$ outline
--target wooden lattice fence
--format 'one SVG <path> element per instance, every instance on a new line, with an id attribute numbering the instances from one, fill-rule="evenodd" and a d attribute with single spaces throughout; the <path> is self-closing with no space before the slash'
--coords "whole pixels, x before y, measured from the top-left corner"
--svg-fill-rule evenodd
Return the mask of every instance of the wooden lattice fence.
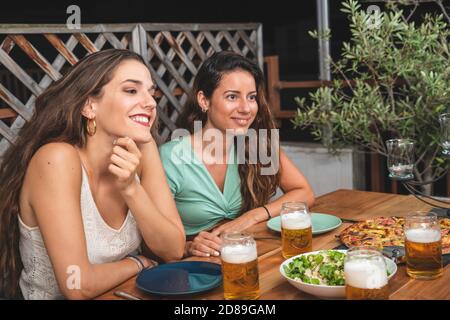
<path id="1" fill-rule="evenodd" d="M 195 75 L 201 63 L 214 52 L 228 49 L 237 52 L 256 61 L 263 67 L 262 42 L 262 28 L 260 24 L 108 24 L 86 25 L 79 29 L 72 30 L 63 25 L 0 25 L 0 156 L 16 138 L 18 131 L 24 123 L 30 119 L 33 112 L 35 99 L 41 93 L 54 81 L 60 78 L 65 70 L 87 54 L 110 48 L 124 48 L 140 53 L 149 64 L 153 78 L 158 87 L 158 110 L 160 121 L 160 138 L 165 141 L 175 128 L 175 122 L 187 98 Z"/>

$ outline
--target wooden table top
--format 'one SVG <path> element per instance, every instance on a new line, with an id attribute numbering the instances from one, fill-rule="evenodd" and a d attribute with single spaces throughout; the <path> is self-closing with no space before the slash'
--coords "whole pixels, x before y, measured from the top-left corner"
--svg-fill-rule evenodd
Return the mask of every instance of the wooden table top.
<path id="1" fill-rule="evenodd" d="M 431 207 L 411 196 L 350 190 L 338 190 L 318 198 L 310 211 L 332 214 L 342 218 L 362 220 L 380 216 L 404 216 L 410 212 L 422 210 L 430 211 Z M 256 237 L 270 236 L 276 239 L 257 239 L 260 290 L 261 294 L 259 300 L 295 300 L 318 299 L 301 291 L 289 284 L 279 273 L 279 266 L 284 260 L 281 255 L 281 241 L 278 234 L 268 229 L 265 221 L 248 229 Z M 390 299 L 400 300 L 423 299 L 450 299 L 450 264 L 445 267 L 443 276 L 437 279 L 425 281 L 421 280 L 415 280 L 407 276 L 405 265 L 399 265 L 397 272 L 389 282 L 390 290 Z M 136 277 L 133 277 L 119 286 L 96 298 L 99 299 L 123 299 L 114 295 L 114 291 L 121 290 L 143 299 L 156 300 L 171 298 L 147 294 L 136 288 L 135 283 Z M 313 250 L 332 249 L 341 243 L 334 237 L 350 224 L 344 222 L 340 227 L 330 232 L 313 237 Z M 223 300 L 223 287 L 221 286 L 207 293 L 189 296 L 177 297 L 177 299 L 198 300 Z M 220 263 L 220 258 L 214 257 L 208 258 L 190 257 L 184 260 L 196 260 Z"/>

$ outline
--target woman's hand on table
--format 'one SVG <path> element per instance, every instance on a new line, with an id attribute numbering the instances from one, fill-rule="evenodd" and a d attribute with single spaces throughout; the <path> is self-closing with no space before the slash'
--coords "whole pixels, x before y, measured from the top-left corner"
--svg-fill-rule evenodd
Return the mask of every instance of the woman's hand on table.
<path id="1" fill-rule="evenodd" d="M 187 242 L 186 247 L 187 245 L 187 254 L 190 255 L 204 257 L 215 256 L 219 256 L 222 241 L 221 240 L 216 233 L 212 232 L 202 231 L 194 238 L 192 242 Z"/>
<path id="2" fill-rule="evenodd" d="M 267 212 L 262 208 L 255 208 L 255 209 L 248 211 L 237 218 L 231 221 L 222 224 L 210 232 L 206 231 L 202 231 L 196 236 L 192 242 L 186 242 L 186 255 L 190 255 L 204 257 L 215 256 L 219 256 L 222 242 L 219 236 L 224 232 L 241 231 L 267 219 Z"/>
<path id="3" fill-rule="evenodd" d="M 218 236 L 223 233 L 226 232 L 238 231 L 242 231 L 254 225 L 267 219 L 267 215 L 266 211 L 262 208 L 255 208 L 243 214 L 239 217 L 235 219 L 221 225 L 213 230 L 213 233 Z"/>

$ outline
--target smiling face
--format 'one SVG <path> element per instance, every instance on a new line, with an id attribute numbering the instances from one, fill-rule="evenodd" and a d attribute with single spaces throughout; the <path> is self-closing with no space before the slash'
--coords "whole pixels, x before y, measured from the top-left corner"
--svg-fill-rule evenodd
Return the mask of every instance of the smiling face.
<path id="1" fill-rule="evenodd" d="M 218 86 L 214 91 L 209 99 L 200 91 L 197 96 L 199 105 L 203 110 L 207 110 L 208 118 L 204 129 L 214 128 L 224 132 L 227 130 L 233 130 L 235 134 L 245 134 L 253 122 L 258 111 L 257 92 L 255 80 L 251 73 L 243 70 L 235 70 L 224 74 Z"/>
<path id="2" fill-rule="evenodd" d="M 97 125 L 96 135 L 105 135 L 113 139 L 126 136 L 131 138 L 137 143 L 144 143 L 149 142 L 152 138 L 150 129 L 156 117 L 156 102 L 153 97 L 155 91 L 155 87 L 148 69 L 141 62 L 134 60 L 126 60 L 117 67 L 111 80 L 103 88 L 99 97 L 91 97 L 84 108 L 82 113 L 86 117 L 90 119 L 94 118 Z"/>

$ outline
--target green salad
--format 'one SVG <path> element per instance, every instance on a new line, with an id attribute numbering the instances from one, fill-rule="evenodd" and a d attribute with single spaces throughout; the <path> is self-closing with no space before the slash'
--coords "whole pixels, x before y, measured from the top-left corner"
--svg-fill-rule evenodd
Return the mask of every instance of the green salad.
<path id="1" fill-rule="evenodd" d="M 304 255 L 294 259 L 288 264 L 284 266 L 285 274 L 290 278 L 296 280 L 300 280 L 305 283 L 311 284 L 335 286 L 345 285 L 344 272 L 344 261 L 346 254 L 335 250 L 325 250 L 315 254 Z"/>

